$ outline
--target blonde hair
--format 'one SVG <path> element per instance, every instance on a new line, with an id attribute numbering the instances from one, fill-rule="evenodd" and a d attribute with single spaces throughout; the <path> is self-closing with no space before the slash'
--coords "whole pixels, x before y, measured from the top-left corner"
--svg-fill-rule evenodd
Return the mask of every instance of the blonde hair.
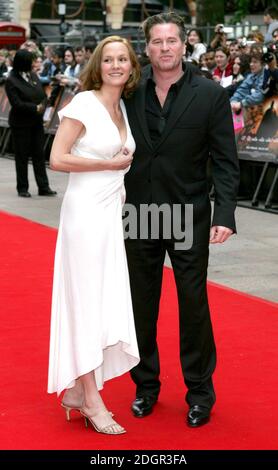
<path id="1" fill-rule="evenodd" d="M 115 35 L 107 37 L 98 44 L 89 60 L 89 61 L 85 68 L 80 75 L 80 79 L 82 86 L 82 91 L 95 90 L 99 90 L 103 83 L 101 75 L 101 64 L 103 49 L 106 45 L 114 42 L 118 42 L 123 44 L 127 47 L 132 68 L 132 72 L 129 78 L 124 87 L 123 94 L 126 97 L 130 96 L 135 89 L 140 79 L 140 66 L 136 55 L 130 43 L 127 39 Z"/>

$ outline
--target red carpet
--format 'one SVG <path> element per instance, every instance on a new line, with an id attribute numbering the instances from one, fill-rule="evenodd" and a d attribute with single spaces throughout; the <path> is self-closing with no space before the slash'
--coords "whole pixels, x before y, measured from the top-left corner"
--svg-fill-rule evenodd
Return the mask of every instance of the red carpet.
<path id="1" fill-rule="evenodd" d="M 134 387 L 128 374 L 105 384 L 104 396 L 110 409 L 114 411 L 119 422 L 127 428 L 128 434 L 119 436 L 104 436 L 84 427 L 84 423 L 76 413 L 72 422 L 67 423 L 55 396 L 46 394 L 51 289 L 53 260 L 56 231 L 18 217 L 0 213 L 0 235 L 1 257 L 0 271 L 1 327 L 0 355 L 1 359 L 0 449 L 221 449 L 278 449 L 278 408 L 277 401 L 278 379 L 278 355 L 277 342 L 278 320 L 278 305 L 213 284 L 209 284 L 209 294 L 218 353 L 218 365 L 215 377 L 217 400 L 210 424 L 198 429 L 190 429 L 184 423 L 186 408 L 184 401 L 184 389 L 179 362 L 177 331 L 177 305 L 172 273 L 170 269 L 165 269 L 164 284 L 159 331 L 162 370 L 161 377 L 163 384 L 159 402 L 153 414 L 141 420 L 132 417 L 129 408 L 134 395 Z"/>

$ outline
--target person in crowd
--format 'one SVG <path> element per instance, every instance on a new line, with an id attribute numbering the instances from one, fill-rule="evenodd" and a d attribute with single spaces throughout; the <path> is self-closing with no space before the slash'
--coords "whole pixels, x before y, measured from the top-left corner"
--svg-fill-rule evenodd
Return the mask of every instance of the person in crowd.
<path id="1" fill-rule="evenodd" d="M 268 28 L 264 39 L 265 43 L 270 43 L 273 39 L 272 34 L 274 30 L 278 28 L 278 8 L 273 6 L 266 8 L 263 19 L 265 24 Z"/>
<path id="2" fill-rule="evenodd" d="M 229 50 L 225 48 L 221 47 L 220 47 L 216 49 L 215 53 L 215 57 L 216 67 L 213 72 L 213 77 L 214 81 L 215 81 L 221 85 L 224 83 L 224 79 L 232 75 L 232 70 L 233 64 L 231 60 L 230 62 Z"/>
<path id="3" fill-rule="evenodd" d="M 130 43 L 125 39 L 118 36 L 111 36 L 102 40 L 97 46 L 80 78 L 83 91 L 74 96 L 71 102 L 59 112 L 61 122 L 54 140 L 50 158 L 51 167 L 55 170 L 70 172 L 69 182 L 63 202 L 56 249 L 53 290 L 48 388 L 49 393 L 66 391 L 61 404 L 66 408 L 68 419 L 71 409 L 78 409 L 97 432 L 114 435 L 124 433 L 125 429 L 115 421 L 103 401 L 99 391 L 107 380 L 120 375 L 134 367 L 139 361 L 122 227 L 122 205 L 125 198 L 124 177 L 130 166 L 135 145 L 130 129 L 122 96 L 132 93 L 140 79 L 140 67 Z"/>
<path id="4" fill-rule="evenodd" d="M 0 49 L 0 84 L 3 84 L 5 81 L 8 69 L 6 63 L 6 59 L 8 55 L 8 51 L 4 49 Z"/>
<path id="5" fill-rule="evenodd" d="M 21 44 L 20 49 L 25 49 L 31 52 L 35 57 L 41 56 L 41 52 L 38 46 L 35 41 L 31 40 L 28 40 Z"/>
<path id="6" fill-rule="evenodd" d="M 217 24 L 214 31 L 215 33 L 215 35 L 212 40 L 210 44 L 211 49 L 213 49 L 215 50 L 220 47 L 221 48 L 226 48 L 227 46 L 227 36 L 224 31 L 224 25 L 222 24 Z"/>
<path id="7" fill-rule="evenodd" d="M 51 78 L 54 74 L 55 69 L 56 69 L 55 65 L 52 60 L 54 48 L 53 47 L 48 45 L 44 47 L 44 51 L 43 56 L 44 57 L 43 64 L 43 68 L 41 72 L 39 77 L 42 84 L 42 85 L 47 86 L 51 83 Z"/>
<path id="8" fill-rule="evenodd" d="M 33 72 L 35 72 L 39 77 L 43 70 L 43 60 L 41 56 L 35 56 L 35 57 L 33 61 L 32 68 Z"/>
<path id="9" fill-rule="evenodd" d="M 231 98 L 235 92 L 240 85 L 246 77 L 250 72 L 250 56 L 248 55 L 243 54 L 238 56 L 234 59 L 233 67 L 232 82 L 226 89 L 229 94 Z"/>
<path id="10" fill-rule="evenodd" d="M 231 98 L 231 107 L 234 112 L 239 112 L 243 108 L 257 105 L 261 103 L 264 99 L 264 95 L 262 91 L 263 78 L 264 74 L 264 65 L 262 59 L 262 55 L 257 53 L 250 56 L 250 68 L 251 72 L 240 85 L 235 92 Z"/>
<path id="11" fill-rule="evenodd" d="M 84 42 L 85 57 L 85 61 L 88 62 L 93 52 L 97 45 L 97 41 L 95 37 L 93 36 L 87 36 Z"/>
<path id="12" fill-rule="evenodd" d="M 273 32 L 272 34 L 273 42 L 278 42 L 278 26 Z"/>
<path id="13" fill-rule="evenodd" d="M 186 60 L 194 62 L 198 64 L 201 55 L 206 53 L 206 47 L 204 43 L 201 31 L 199 31 L 199 30 L 194 28 L 189 30 L 187 34 L 186 49 Z"/>
<path id="14" fill-rule="evenodd" d="M 131 376 L 136 385 L 136 398 L 132 404 L 132 411 L 135 417 L 142 418 L 152 412 L 160 391 L 160 370 L 157 340 L 157 327 L 164 258 L 167 250 L 172 263 L 178 295 L 180 328 L 180 357 L 184 380 L 187 387 L 186 400 L 189 406 L 186 420 L 189 426 L 196 427 L 209 422 L 211 410 L 216 400 L 212 377 L 216 362 L 216 354 L 207 296 L 206 285 L 209 243 L 224 243 L 236 229 L 234 215 L 239 175 L 237 154 L 230 107 L 227 92 L 211 80 L 207 80 L 195 72 L 195 66 L 188 62 L 182 63 L 185 50 L 185 27 L 183 19 L 175 13 L 169 12 L 148 17 L 143 24 L 146 41 L 146 51 L 151 64 L 140 85 L 133 95 L 125 101 L 130 125 L 136 144 L 136 149 L 130 171 L 125 177 L 127 207 L 135 207 L 137 211 L 139 232 L 130 234 L 126 229 L 126 246 L 136 329 L 141 362 L 131 371 Z M 211 224 L 211 211 L 206 173 L 208 158 L 211 158 L 215 192 L 214 214 Z M 193 220 L 184 215 L 184 204 L 191 205 Z M 170 211 L 168 219 L 161 221 L 159 212 L 164 208 Z M 181 208 L 177 224 L 171 225 L 177 205 Z M 141 212 L 142 205 L 152 211 L 151 218 Z M 181 238 L 180 231 L 192 234 L 189 241 Z M 145 227 L 141 237 L 140 227 Z M 153 209 L 158 212 L 156 217 Z"/>
<path id="15" fill-rule="evenodd" d="M 268 52 L 268 60 L 264 68 L 264 71 L 262 87 L 262 91 L 265 97 L 270 97 L 274 95 L 278 96 L 278 49 L 277 52 Z"/>
<path id="16" fill-rule="evenodd" d="M 264 35 L 259 31 L 252 31 L 248 34 L 247 39 L 247 41 L 250 42 L 250 41 L 258 43 L 264 43 Z"/>
<path id="17" fill-rule="evenodd" d="M 231 63 L 232 62 L 234 62 L 235 58 L 238 56 L 239 52 L 239 46 L 237 42 L 238 41 L 232 41 L 229 45 L 228 47 L 229 51 L 229 55 Z"/>
<path id="18" fill-rule="evenodd" d="M 78 92 L 80 88 L 81 83 L 80 85 L 79 77 L 87 62 L 86 59 L 85 47 L 77 46 L 74 51 L 75 59 L 76 63 L 75 74 L 75 87 L 74 92 Z"/>
<path id="19" fill-rule="evenodd" d="M 25 198 L 30 197 L 28 177 L 28 160 L 31 156 L 36 181 L 38 188 L 38 194 L 41 196 L 53 196 L 58 194 L 50 188 L 45 166 L 44 149 L 44 141 L 43 114 L 45 107 L 46 96 L 39 81 L 38 77 L 32 70 L 34 55 L 26 49 L 19 49 L 15 55 L 13 63 L 13 68 L 8 77 L 5 84 L 7 94 L 11 107 L 9 115 L 9 124 L 13 140 L 14 146 L 18 195 Z"/>
<path id="20" fill-rule="evenodd" d="M 200 74 L 209 79 L 213 79 L 212 75 L 208 69 L 206 61 L 206 53 L 203 54 L 202 53 L 199 59 L 199 66 Z"/>
<path id="21" fill-rule="evenodd" d="M 205 56 L 206 64 L 208 70 L 212 75 L 216 67 L 215 58 L 215 51 L 210 48 L 208 48 Z"/>
<path id="22" fill-rule="evenodd" d="M 59 76 L 59 84 L 63 86 L 75 87 L 78 82 L 79 84 L 79 81 L 77 77 L 79 74 L 79 69 L 77 69 L 77 65 L 75 60 L 74 51 L 71 47 L 67 47 L 64 52 L 64 62 L 66 67 L 64 72 L 63 74 Z"/>
<path id="23" fill-rule="evenodd" d="M 48 107 L 54 107 L 59 94 L 63 88 L 60 83 L 60 79 L 63 75 L 65 70 L 64 55 L 64 49 L 58 48 L 53 50 L 52 61 L 52 66 L 49 71 L 51 75 L 49 77 L 51 81 L 51 90 L 50 95 L 48 98 Z"/>

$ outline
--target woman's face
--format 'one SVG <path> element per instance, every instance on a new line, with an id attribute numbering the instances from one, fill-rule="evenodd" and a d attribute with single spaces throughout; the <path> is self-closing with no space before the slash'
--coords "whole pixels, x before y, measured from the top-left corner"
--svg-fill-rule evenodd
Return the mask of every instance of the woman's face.
<path id="1" fill-rule="evenodd" d="M 240 62 L 240 58 L 238 57 L 236 57 L 234 61 L 233 68 L 233 73 L 234 75 L 238 75 L 240 71 L 240 67 L 241 63 Z"/>
<path id="2" fill-rule="evenodd" d="M 128 49 L 124 43 L 114 41 L 116 42 L 109 43 L 104 46 L 102 51 L 101 68 L 101 74 L 102 80 L 105 85 L 124 87 L 129 78 L 132 71 L 132 66 L 130 58 Z"/>
<path id="3" fill-rule="evenodd" d="M 228 58 L 226 54 L 222 51 L 217 51 L 215 54 L 215 62 L 218 68 L 219 67 L 220 69 L 224 69 L 228 62 Z"/>
<path id="4" fill-rule="evenodd" d="M 43 62 L 41 57 L 38 57 L 33 61 L 32 66 L 33 71 L 37 72 L 35 73 L 40 73 L 42 71 L 43 67 Z"/>
<path id="5" fill-rule="evenodd" d="M 192 45 L 194 45 L 198 43 L 200 43 L 200 39 L 199 36 L 196 31 L 191 31 L 189 35 L 188 36 L 188 43 Z"/>

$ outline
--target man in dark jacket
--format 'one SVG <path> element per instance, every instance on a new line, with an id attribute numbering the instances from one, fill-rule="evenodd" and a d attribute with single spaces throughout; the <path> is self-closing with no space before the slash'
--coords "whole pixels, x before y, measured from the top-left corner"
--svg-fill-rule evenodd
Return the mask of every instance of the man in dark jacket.
<path id="1" fill-rule="evenodd" d="M 126 243 L 136 328 L 141 361 L 132 371 L 131 375 L 136 385 L 136 399 L 131 406 L 135 417 L 142 417 L 152 412 L 160 391 L 158 350 L 156 339 L 156 324 L 158 316 L 164 258 L 167 250 L 172 263 L 178 292 L 180 327 L 180 358 L 185 383 L 188 389 L 186 399 L 189 406 L 187 421 L 189 426 L 195 427 L 208 422 L 215 399 L 212 377 L 216 362 L 216 355 L 207 297 L 206 286 L 209 243 L 222 243 L 236 230 L 234 216 L 239 175 L 238 163 L 229 101 L 225 90 L 218 85 L 194 73 L 189 65 L 182 62 L 185 49 L 185 30 L 182 18 L 173 13 L 164 13 L 148 18 L 143 25 L 147 44 L 146 50 L 151 63 L 150 73 L 145 74 L 140 87 L 126 103 L 129 121 L 136 144 L 134 159 L 125 181 L 127 196 L 126 203 L 136 207 L 139 217 L 139 226 L 149 230 L 148 236 L 129 237 Z M 161 214 L 157 216 L 156 224 L 159 228 L 154 237 L 149 226 L 145 227 L 142 218 L 142 208 L 163 207 L 173 212 L 178 205 L 181 209 L 180 227 L 171 227 L 171 235 L 165 234 L 159 223 Z M 210 156 L 215 189 L 214 215 L 211 223 L 211 211 L 206 176 L 207 164 Z M 176 228 L 185 230 L 188 240 L 177 244 Z M 193 207 L 193 224 L 183 211 L 186 203 Z M 151 217 L 147 216 L 144 220 L 149 224 Z"/>

